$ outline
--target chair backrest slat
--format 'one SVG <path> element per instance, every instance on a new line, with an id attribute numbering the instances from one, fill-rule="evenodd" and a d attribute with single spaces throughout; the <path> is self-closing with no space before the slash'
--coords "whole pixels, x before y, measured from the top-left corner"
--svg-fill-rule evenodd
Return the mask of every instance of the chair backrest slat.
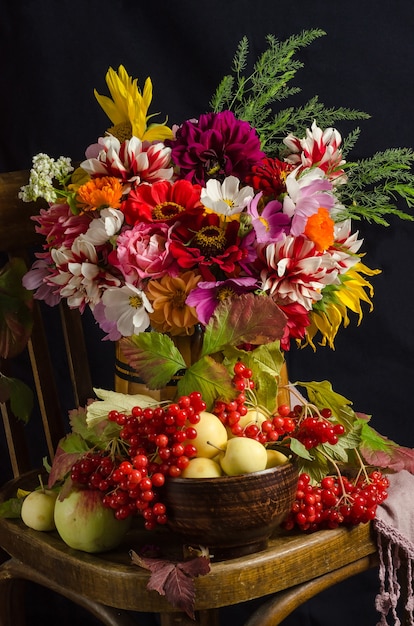
<path id="1" fill-rule="evenodd" d="M 68 406 L 62 407 L 65 403 L 62 397 L 65 393 L 66 406 L 70 402 L 70 407 L 83 406 L 93 393 L 88 357 L 84 338 L 82 319 L 78 310 L 69 310 L 65 302 L 58 305 L 59 313 L 53 311 L 53 324 L 43 318 L 50 314 L 50 308 L 35 300 L 33 310 L 34 320 L 33 331 L 27 347 L 28 358 L 25 358 L 25 366 L 31 370 L 32 385 L 37 397 L 36 412 L 41 415 L 42 433 L 38 435 L 44 447 L 44 454 L 51 460 L 59 440 L 65 433 L 65 423 Z M 39 213 L 42 203 L 24 203 L 18 196 L 20 188 L 28 182 L 29 171 L 0 173 L 0 261 L 13 257 L 23 258 L 27 264 L 34 259 L 29 257 L 36 250 L 41 250 L 42 238 L 35 231 L 35 225 L 31 216 Z M 27 428 L 13 414 L 8 403 L 1 405 L 5 436 L 13 474 L 16 476 L 30 469 L 31 443 L 26 441 L 28 434 Z M 16 360 L 10 363 L 2 362 L 2 372 L 10 366 L 13 377 Z M 66 385 L 73 400 L 68 401 Z M 65 389 L 62 394 L 62 376 Z M 58 355 L 59 367 L 55 366 Z M 56 355 L 57 350 L 63 352 Z"/>

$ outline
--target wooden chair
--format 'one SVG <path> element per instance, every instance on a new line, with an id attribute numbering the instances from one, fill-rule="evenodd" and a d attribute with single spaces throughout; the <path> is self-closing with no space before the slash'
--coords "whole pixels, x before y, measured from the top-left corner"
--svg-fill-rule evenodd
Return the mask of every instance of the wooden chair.
<path id="1" fill-rule="evenodd" d="M 154 541 L 172 541 L 168 531 L 154 537 L 136 528 L 129 533 L 120 548 L 105 554 L 92 555 L 69 549 L 54 532 L 42 533 L 30 530 L 18 519 L 0 519 L 0 546 L 4 554 L 0 568 L 0 626 L 21 626 L 25 625 L 24 602 L 21 598 L 25 581 L 30 581 L 56 592 L 83 607 L 107 626 L 140 624 L 139 612 L 159 613 L 162 626 L 182 625 L 219 626 L 219 608 L 263 597 L 263 604 L 244 626 L 276 626 L 299 605 L 321 591 L 376 564 L 376 545 L 369 525 L 318 532 L 308 536 L 301 534 L 275 535 L 266 550 L 249 556 L 212 564 L 210 574 L 196 579 L 196 623 L 178 612 L 156 592 L 146 590 L 149 573 L 131 564 L 129 551 Z M 43 454 L 51 458 L 57 443 L 65 430 L 59 385 L 55 384 L 55 371 L 46 329 L 42 326 L 41 307 L 36 306 L 34 329 L 28 348 L 45 440 Z M 30 216 L 39 208 L 18 201 L 18 190 L 27 180 L 28 172 L 0 173 L 0 251 L 12 256 L 25 256 L 28 250 L 39 244 Z M 63 341 L 67 355 L 67 365 L 73 389 L 73 407 L 84 404 L 93 395 L 81 320 L 78 312 L 61 305 L 60 314 Z M 30 488 L 37 483 L 38 467 L 31 468 L 30 447 L 23 441 L 26 429 L 12 414 L 4 403 L 1 407 L 5 434 L 14 476 L 0 491 L 0 503 L 16 494 L 17 487 Z"/>

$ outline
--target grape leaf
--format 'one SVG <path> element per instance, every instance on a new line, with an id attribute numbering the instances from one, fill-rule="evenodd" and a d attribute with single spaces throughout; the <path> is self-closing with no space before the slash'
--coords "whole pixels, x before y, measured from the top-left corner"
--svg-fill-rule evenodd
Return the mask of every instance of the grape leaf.
<path id="1" fill-rule="evenodd" d="M 347 406 L 352 405 L 352 402 L 343 396 L 333 390 L 330 382 L 325 380 L 326 381 L 314 382 L 296 382 L 295 385 L 302 386 L 306 388 L 308 396 L 310 402 L 321 408 L 330 408 L 334 416 L 340 420 L 341 415 L 345 416 L 344 412 Z M 346 411 L 348 418 L 354 414 Z"/>
<path id="2" fill-rule="evenodd" d="M 27 424 L 33 408 L 33 393 L 29 386 L 20 380 L 15 378 L 7 377 L 0 374 L 0 402 L 10 401 L 10 407 L 14 415 L 19 419 Z"/>
<path id="3" fill-rule="evenodd" d="M 153 331 L 146 333 L 141 333 L 128 338 L 123 338 L 120 342 L 122 352 L 126 359 L 129 366 L 133 368 L 143 380 L 150 389 L 160 389 L 166 386 L 175 374 L 179 371 L 186 368 L 186 364 L 180 352 L 170 337 L 165 334 Z"/>
<path id="4" fill-rule="evenodd" d="M 177 387 L 177 396 L 187 395 L 196 389 L 200 392 L 209 410 L 213 407 L 215 401 L 218 397 L 226 401 L 233 399 L 236 395 L 236 391 L 232 384 L 229 372 L 223 364 L 216 362 L 211 356 L 204 356 L 189 367 L 185 374 L 179 381 Z"/>
<path id="5" fill-rule="evenodd" d="M 382 468 L 386 468 L 394 471 L 398 471 L 405 469 L 414 474 L 414 450 L 401 446 L 375 431 L 363 418 L 357 421 L 361 426 L 361 438 L 360 451 L 365 461 L 370 464 Z"/>
<path id="6" fill-rule="evenodd" d="M 169 603 L 184 612 L 192 619 L 195 619 L 194 609 L 195 599 L 195 595 L 194 578 L 199 576 L 208 574 L 210 570 L 209 558 L 203 555 L 187 561 L 175 562 L 157 558 L 146 558 L 142 557 L 132 550 L 130 553 L 132 563 L 150 571 L 151 575 L 147 585 L 147 589 L 157 591 L 160 595 L 165 596 Z"/>
<path id="7" fill-rule="evenodd" d="M 16 497 L 17 498 L 12 498 L 1 503 L 0 504 L 0 517 L 7 518 L 19 518 L 21 514 L 21 509 L 24 498 Z"/>
<path id="8" fill-rule="evenodd" d="M 19 354 L 26 346 L 31 333 L 33 324 L 32 307 L 32 294 L 22 286 L 22 277 L 27 271 L 24 263 L 21 259 L 13 258 L 0 271 L 0 357 L 5 358 L 10 358 Z"/>
<path id="9" fill-rule="evenodd" d="M 201 355 L 212 354 L 223 351 L 228 346 L 238 346 L 244 343 L 258 345 L 264 344 L 281 339 L 286 322 L 286 316 L 271 298 L 264 297 L 262 298 L 250 293 L 228 299 L 217 307 L 205 330 Z"/>

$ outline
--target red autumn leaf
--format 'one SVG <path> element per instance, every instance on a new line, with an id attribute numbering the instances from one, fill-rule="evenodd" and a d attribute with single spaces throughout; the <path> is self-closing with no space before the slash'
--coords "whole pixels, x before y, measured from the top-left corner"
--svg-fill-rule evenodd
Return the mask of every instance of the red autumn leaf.
<path id="1" fill-rule="evenodd" d="M 195 595 L 194 578 L 202 575 L 206 575 L 210 570 L 209 560 L 208 557 L 202 556 L 186 561 L 178 562 L 174 562 L 163 559 L 155 558 L 145 558 L 140 556 L 132 550 L 130 554 L 133 563 L 141 567 L 150 571 L 151 575 L 147 585 L 147 590 L 155 590 L 161 595 L 166 597 L 170 604 L 183 611 L 192 619 L 195 619 L 194 613 Z"/>
<path id="2" fill-rule="evenodd" d="M 58 445 L 52 465 L 48 480 L 48 488 L 52 488 L 56 482 L 63 480 L 70 470 L 74 462 L 79 458 L 80 454 L 79 452 L 75 452 L 71 453 L 66 452 Z"/>

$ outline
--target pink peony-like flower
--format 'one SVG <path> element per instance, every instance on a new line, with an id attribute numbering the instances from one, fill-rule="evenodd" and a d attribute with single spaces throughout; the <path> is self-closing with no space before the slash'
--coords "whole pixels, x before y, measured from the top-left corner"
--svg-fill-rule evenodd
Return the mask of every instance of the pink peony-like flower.
<path id="1" fill-rule="evenodd" d="M 127 283 L 135 285 L 147 278 L 159 278 L 167 274 L 174 276 L 178 275 L 178 267 L 174 259 L 169 252 L 169 226 L 163 223 L 148 223 L 142 222 L 136 224 L 129 230 L 125 230 L 118 236 L 116 249 L 109 256 L 109 262 L 121 271 Z"/>
<path id="2" fill-rule="evenodd" d="M 258 262 L 264 264 L 259 274 L 262 281 L 261 289 L 271 295 L 279 305 L 284 305 L 297 302 L 303 306 L 307 311 L 311 310 L 314 302 L 322 298 L 321 291 L 327 284 L 338 284 L 338 272 L 331 254 L 327 252 L 321 254 L 312 242 L 302 236 L 294 237 L 290 235 L 284 237 L 281 241 L 258 247 Z"/>
<path id="3" fill-rule="evenodd" d="M 217 113 L 201 114 L 198 120 L 187 120 L 176 131 L 175 140 L 169 140 L 165 143 L 172 147 L 172 160 L 179 169 L 181 177 L 203 185 L 210 178 L 222 179 L 233 174 L 243 182 L 251 172 L 253 166 L 265 156 L 260 147 L 260 141 L 256 130 L 247 122 L 238 120 L 230 110 Z"/>
<path id="4" fill-rule="evenodd" d="M 174 174 L 170 163 L 171 149 L 160 142 L 155 143 L 143 142 L 135 136 L 121 143 L 118 139 L 111 135 L 99 139 L 99 144 L 94 144 L 87 152 L 88 159 L 81 163 L 81 167 L 92 176 L 115 176 L 125 182 L 133 181 L 137 184 L 143 182 L 152 183 L 161 180 L 170 180 Z"/>

